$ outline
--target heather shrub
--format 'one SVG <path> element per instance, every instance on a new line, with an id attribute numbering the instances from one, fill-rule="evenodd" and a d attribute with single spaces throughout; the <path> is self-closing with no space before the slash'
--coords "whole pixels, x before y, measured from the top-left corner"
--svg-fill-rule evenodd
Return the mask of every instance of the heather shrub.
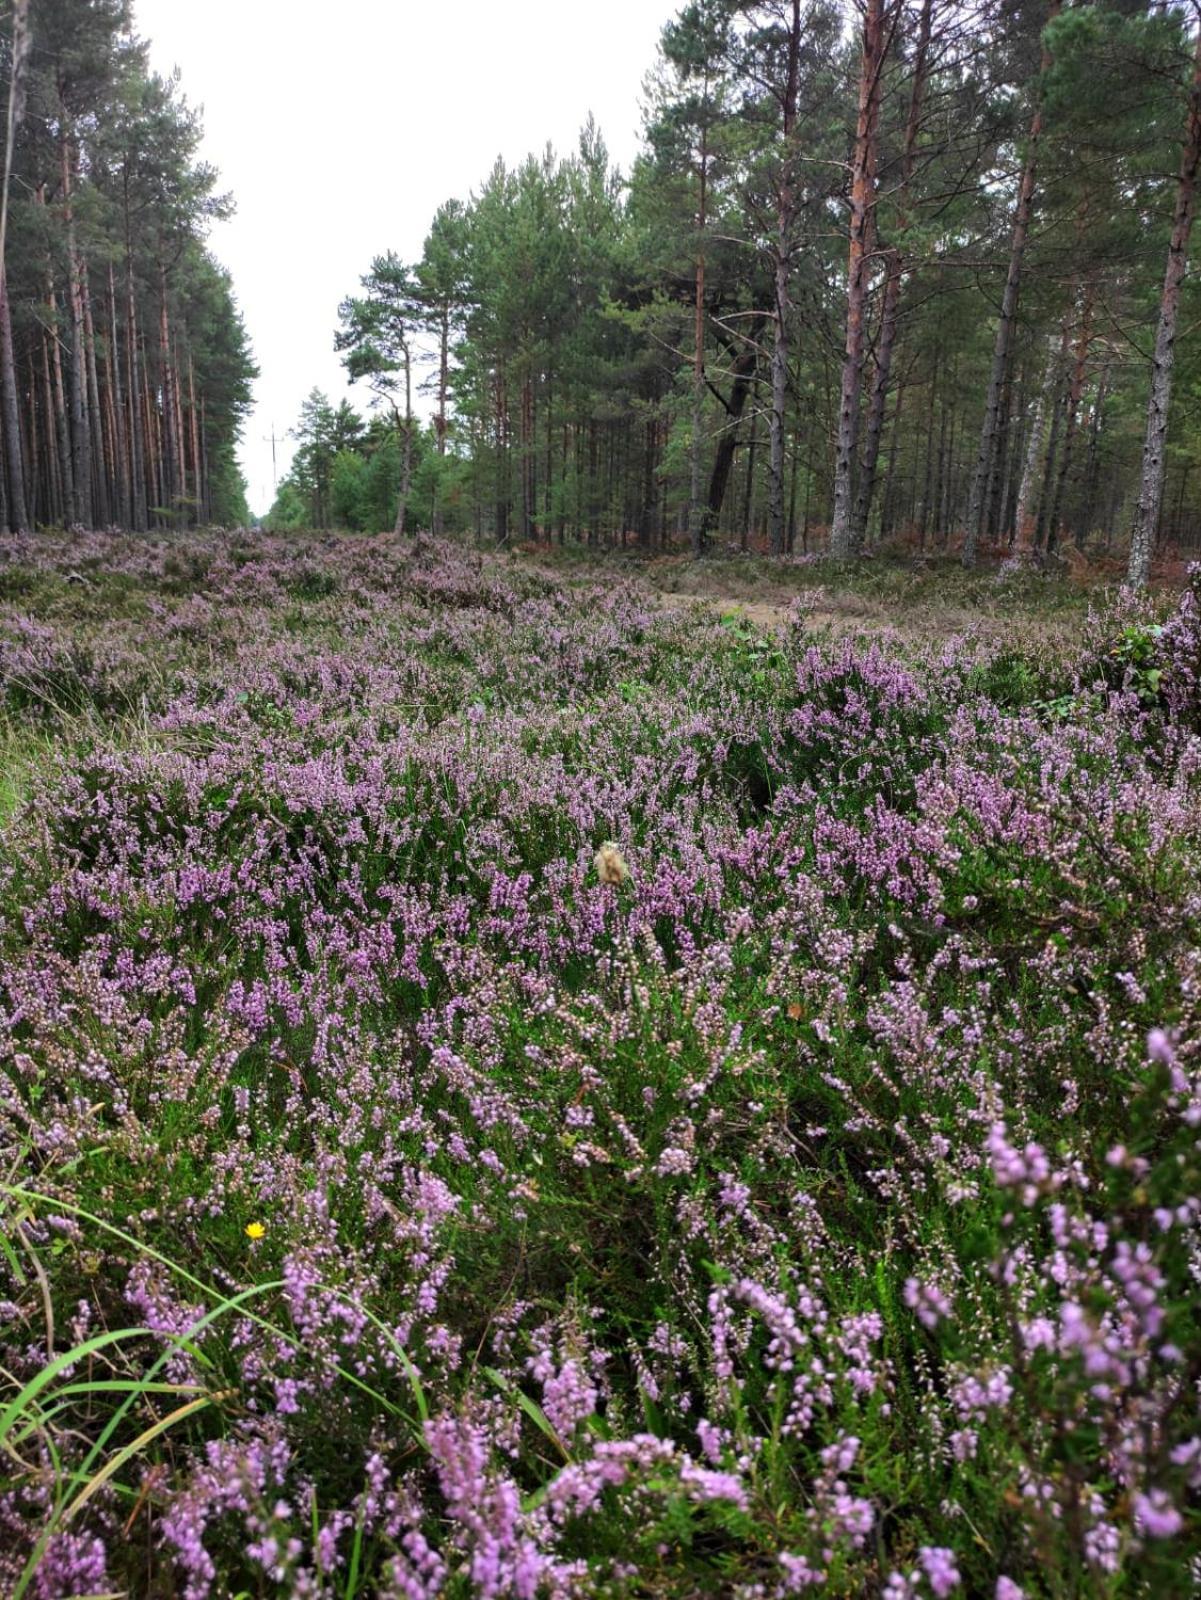
<path id="1" fill-rule="evenodd" d="M 651 591 L 572 561 L 557 571 L 426 542 L 85 538 L 4 552 L 37 580 L 9 586 L 0 642 L 5 748 L 37 751 L 0 815 L 0 1586 L 15 1595 L 582 1596 L 1116 1596 L 1178 1593 L 1199 1549 L 1201 1343 L 1194 1328 L 1201 1110 L 1201 747 L 1190 695 L 1196 595 L 1152 634 L 1157 689 L 1102 660 L 1138 618 L 1098 614 L 1086 652 L 822 640 L 798 611 L 777 631 L 659 607 Z M 59 581 L 102 556 L 119 580 L 103 617 L 58 610 Z M 35 645 L 40 697 L 20 687 Z"/>
<path id="2" fill-rule="evenodd" d="M 1175 724 L 1193 734 L 1201 733 L 1201 562 L 1190 566 L 1187 586 L 1174 613 L 1169 619 L 1158 636 L 1159 688 L 1169 715 Z"/>

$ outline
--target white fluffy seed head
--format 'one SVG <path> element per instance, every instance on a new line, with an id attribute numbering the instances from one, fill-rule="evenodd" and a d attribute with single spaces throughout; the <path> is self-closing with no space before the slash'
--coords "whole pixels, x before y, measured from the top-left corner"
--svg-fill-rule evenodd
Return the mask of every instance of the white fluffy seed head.
<path id="1" fill-rule="evenodd" d="M 630 872 L 618 846 L 613 841 L 605 841 L 599 848 L 594 858 L 594 865 L 600 882 L 617 886 L 630 878 Z"/>

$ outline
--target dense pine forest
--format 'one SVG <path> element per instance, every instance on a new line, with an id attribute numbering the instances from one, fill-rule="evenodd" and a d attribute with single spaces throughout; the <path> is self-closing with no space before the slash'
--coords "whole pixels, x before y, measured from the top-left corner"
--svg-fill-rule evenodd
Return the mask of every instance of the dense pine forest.
<path id="1" fill-rule="evenodd" d="M 217 174 L 199 158 L 200 123 L 175 82 L 149 71 L 146 47 L 134 34 L 130 0 L 40 0 L 19 12 L 17 95 L 8 94 L 11 152 L 0 325 L 3 460 L 0 517 L 13 532 L 44 526 L 146 528 L 241 522 L 248 518 L 235 448 L 255 372 L 227 275 L 205 250 L 205 227 L 231 205 L 217 190 Z M 13 29 L 9 21 L 4 38 L 5 91 L 12 86 Z"/>
<path id="2" fill-rule="evenodd" d="M 1195 549 L 1201 533 L 1197 440 L 1201 297 L 1183 278 L 1201 136 L 1194 16 L 1188 7 L 1033 0 L 866 0 L 848 9 L 829 0 L 696 0 L 667 27 L 647 82 L 644 148 L 627 177 L 611 166 L 600 131 L 589 124 L 574 155 L 534 154 L 513 171 L 498 161 L 475 193 L 440 207 L 417 262 L 389 253 L 387 215 L 380 217 L 380 252 L 342 308 L 337 347 L 379 411 L 370 425 L 314 394 L 297 426 L 298 456 L 271 516 L 275 526 L 434 527 L 504 538 L 706 544 L 715 538 L 779 552 L 826 548 L 845 559 L 898 538 L 925 548 L 1063 555 L 1067 547 L 1124 551 L 1137 524 L 1131 575 L 1141 582 L 1156 540 Z"/>

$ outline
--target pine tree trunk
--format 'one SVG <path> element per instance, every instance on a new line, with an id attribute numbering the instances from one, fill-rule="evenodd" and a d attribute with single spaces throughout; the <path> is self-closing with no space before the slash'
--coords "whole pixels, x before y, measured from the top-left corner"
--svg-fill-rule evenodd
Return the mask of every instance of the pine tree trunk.
<path id="1" fill-rule="evenodd" d="M 786 549 L 789 555 L 793 554 L 796 526 L 796 509 L 799 462 L 799 426 L 795 424 L 792 433 L 792 445 L 789 475 L 789 504 Z"/>
<path id="2" fill-rule="evenodd" d="M 1074 542 L 1080 549 L 1091 530 L 1098 490 L 1100 441 L 1103 409 L 1107 397 L 1112 355 L 1108 353 L 1102 365 L 1097 392 L 1093 402 L 1089 430 L 1089 445 L 1084 478 L 1084 491 L 1075 526 Z"/>
<path id="3" fill-rule="evenodd" d="M 769 535 L 771 554 L 778 556 L 784 554 L 786 542 L 784 460 L 790 320 L 790 272 L 797 201 L 793 144 L 797 109 L 801 33 L 800 0 L 792 0 L 785 87 L 783 101 L 783 143 L 778 201 L 777 230 L 774 265 L 774 302 L 775 320 L 771 367 L 771 401 L 769 443 Z"/>
<path id="4" fill-rule="evenodd" d="M 707 218 L 708 151 L 706 133 L 702 131 L 699 174 L 699 194 L 697 220 L 698 242 L 695 270 L 694 299 L 694 342 L 690 461 L 689 523 L 691 553 L 695 559 L 703 554 L 707 543 L 707 528 L 701 496 L 705 377 L 704 347 L 705 325 L 704 297 L 706 264 L 704 243 Z"/>
<path id="5" fill-rule="evenodd" d="M 106 367 L 105 402 L 113 444 L 115 467 L 114 500 L 120 525 L 126 529 L 132 528 L 132 486 L 130 477 L 125 405 L 122 380 L 116 304 L 115 275 L 110 261 L 108 275 L 108 349 Z"/>
<path id="6" fill-rule="evenodd" d="M 948 450 L 947 409 L 944 403 L 937 407 L 939 419 L 937 451 L 937 470 L 932 501 L 933 517 L 933 532 L 935 540 L 941 543 L 946 529 L 945 508 L 951 474 L 951 464 Z M 936 406 L 932 398 L 928 426 L 933 437 Z"/>
<path id="7" fill-rule="evenodd" d="M 522 383 L 521 393 L 520 426 L 521 535 L 522 539 L 529 540 L 532 534 L 534 513 L 533 492 L 533 409 L 530 377 L 527 373 Z"/>
<path id="8" fill-rule="evenodd" d="M 159 420 L 162 439 L 162 503 L 172 523 L 182 494 L 180 450 L 176 427 L 176 380 L 172 358 L 172 348 L 166 265 L 159 261 L 160 306 L 159 327 L 159 359 L 162 402 Z"/>
<path id="9" fill-rule="evenodd" d="M 184 525 L 193 525 L 195 521 L 193 487 L 189 475 L 190 467 L 188 451 L 188 439 L 184 423 L 182 369 L 178 341 L 172 341 L 173 404 L 173 431 L 177 453 L 177 476 L 180 506 Z"/>
<path id="10" fill-rule="evenodd" d="M 858 550 L 864 549 L 873 500 L 891 371 L 905 263 L 902 245 L 897 243 L 886 253 L 887 272 L 876 361 L 854 518 L 853 545 Z M 933 0 L 923 0 L 913 67 L 913 78 L 898 197 L 897 236 L 903 239 L 908 223 L 908 198 L 916 157 L 927 78 Z"/>
<path id="11" fill-rule="evenodd" d="M 868 285 L 869 245 L 874 221 L 879 112 L 883 58 L 885 53 L 884 0 L 865 0 L 856 138 L 852 168 L 850 234 L 845 345 L 843 362 L 834 475 L 830 552 L 837 559 L 848 559 L 853 553 L 853 475 L 859 426 L 860 398 L 865 348 L 865 314 Z"/>
<path id="12" fill-rule="evenodd" d="M 194 478 L 194 492 L 196 503 L 197 522 L 204 526 L 211 522 L 211 509 L 209 504 L 207 478 L 203 456 L 201 429 L 196 396 L 194 363 L 193 356 L 189 352 L 188 369 L 189 420 Z"/>
<path id="13" fill-rule="evenodd" d="M 141 374 L 139 364 L 139 342 L 133 259 L 132 223 L 127 174 L 124 181 L 123 207 L 125 242 L 126 344 L 126 368 L 131 509 L 131 524 L 134 531 L 143 532 L 148 528 L 148 503 L 146 487 L 146 437 L 141 402 Z"/>
<path id="14" fill-rule="evenodd" d="M 1015 519 L 1009 515 L 1009 499 L 1015 480 L 1020 483 L 1020 469 L 1025 458 L 1022 427 L 1012 428 L 1013 415 L 1025 416 L 1025 373 L 1017 378 L 1017 402 L 1014 406 L 1014 374 L 1008 373 L 1001 396 L 1001 420 L 998 429 L 998 461 L 994 461 L 984 521 L 985 534 L 996 544 L 1011 545 Z"/>
<path id="15" fill-rule="evenodd" d="M 599 483 L 599 445 L 595 418 L 590 418 L 588 425 L 588 447 L 587 542 L 590 547 L 597 542 L 599 534 L 600 510 Z"/>
<path id="16" fill-rule="evenodd" d="M 43 482 L 43 452 L 40 436 L 40 427 L 43 419 L 37 396 L 37 372 L 35 362 L 31 353 L 26 360 L 26 392 L 29 402 L 21 419 L 27 451 L 26 497 L 28 517 L 32 528 L 40 522 L 48 520 L 44 515 Z"/>
<path id="17" fill-rule="evenodd" d="M 405 534 L 408 502 L 411 494 L 412 480 L 412 447 L 413 421 L 411 397 L 411 363 L 407 346 L 404 351 L 405 393 L 405 412 L 401 458 L 401 479 L 394 533 L 401 538 Z"/>
<path id="18" fill-rule="evenodd" d="M 450 315 L 448 303 L 442 302 L 439 315 L 439 351 L 437 409 L 435 417 L 435 436 L 436 452 L 440 464 L 446 453 L 447 413 L 449 386 L 449 353 Z M 443 528 L 442 487 L 440 471 L 435 483 L 432 517 L 432 531 L 435 537 L 440 536 Z"/>
<path id="19" fill-rule="evenodd" d="M 67 496 L 63 478 L 64 464 L 69 465 L 69 453 L 65 449 L 65 438 L 61 423 L 62 415 L 53 383 L 49 335 L 44 334 L 42 341 L 43 414 L 46 433 L 46 452 L 47 520 L 56 523 L 64 523 L 66 519 Z"/>
<path id="20" fill-rule="evenodd" d="M 1135 512 L 1127 577 L 1133 588 L 1147 585 L 1162 504 L 1165 470 L 1165 456 L 1178 306 L 1195 206 L 1196 182 L 1201 159 L 1201 26 L 1197 29 L 1195 64 L 1184 145 L 1182 152 L 1175 207 L 1157 329 L 1138 500 Z"/>
<path id="21" fill-rule="evenodd" d="M 934 421 L 936 402 L 936 385 L 932 378 L 926 429 L 926 460 L 921 502 L 922 513 L 919 534 L 919 544 L 921 548 L 925 547 L 931 519 L 931 511 L 936 503 L 936 486 L 935 467 L 937 458 L 934 434 Z"/>
<path id="22" fill-rule="evenodd" d="M 1088 354 L 1090 349 L 1094 286 L 1091 281 L 1084 287 L 1073 367 L 1066 400 L 1064 440 L 1058 471 L 1050 496 L 1048 548 L 1055 549 L 1061 529 L 1061 515 L 1065 489 L 1071 470 L 1079 423 L 1079 415 L 1087 371 Z"/>
<path id="23" fill-rule="evenodd" d="M 895 490 L 901 433 L 900 426 L 906 392 L 906 385 L 903 379 L 898 386 L 890 435 L 887 469 L 885 475 L 881 505 L 880 530 L 879 536 L 881 541 L 891 537 L 895 500 Z"/>
<path id="24" fill-rule="evenodd" d="M 78 521 L 77 503 L 74 485 L 72 442 L 61 359 L 60 342 L 52 331 L 49 340 L 50 368 L 53 380 L 53 398 L 58 449 L 63 518 L 68 523 Z M 52 329 L 57 326 L 57 297 L 51 288 L 48 298 L 51 315 Z"/>
<path id="25" fill-rule="evenodd" d="M 758 412 L 753 408 L 748 446 L 747 467 L 739 540 L 740 549 L 745 552 L 749 546 L 749 539 L 752 529 L 755 460 L 757 448 Z M 782 550 L 778 551 L 773 548 L 772 554 L 783 554 Z"/>
<path id="26" fill-rule="evenodd" d="M 207 440 L 208 436 L 205 400 L 202 394 L 200 399 L 198 433 L 199 465 L 204 520 L 207 525 L 213 521 L 213 513 L 211 493 L 211 481 Z"/>
<path id="27" fill-rule="evenodd" d="M 642 474 L 640 504 L 637 524 L 638 542 L 641 548 L 649 550 L 653 544 L 654 532 L 655 498 L 654 468 L 655 462 L 656 422 L 647 418 L 643 426 Z"/>
<path id="28" fill-rule="evenodd" d="M 775 271 L 775 330 L 771 360 L 771 396 L 769 454 L 769 533 L 771 554 L 778 557 L 785 552 L 784 442 L 787 389 L 789 318 L 789 256 L 786 242 L 784 209 L 782 205 Z"/>
<path id="29" fill-rule="evenodd" d="M 165 447 L 161 414 L 154 404 L 150 382 L 146 348 L 144 340 L 141 349 L 141 388 L 140 401 L 143 417 L 143 432 L 146 446 L 148 495 L 155 513 L 161 514 L 160 508 L 164 508 L 169 497 L 168 472 L 165 456 Z"/>
<path id="30" fill-rule="evenodd" d="M 1026 156 L 1019 184 L 1006 280 L 1003 294 L 986 397 L 981 437 L 967 514 L 962 558 L 964 566 L 974 566 L 982 533 L 988 490 L 997 453 L 1001 396 L 1007 372 L 1025 252 L 1033 208 L 1039 148 L 1043 124 L 1041 88 L 1029 130 Z M 1050 64 L 1050 56 L 1044 44 L 1039 74 L 1045 74 Z M 1051 0 L 1047 22 L 1058 16 L 1061 0 Z"/>
<path id="31" fill-rule="evenodd" d="M 91 438 L 87 399 L 85 341 L 80 262 L 77 246 L 72 188 L 73 162 L 66 131 L 60 137 L 60 164 L 64 220 L 66 232 L 68 276 L 68 307 L 70 327 L 70 346 L 68 368 L 68 392 L 71 464 L 71 523 L 89 526 L 93 523 L 91 488 Z"/>
<path id="32" fill-rule="evenodd" d="M 719 432 L 715 454 L 709 477 L 704 517 L 706 538 L 717 527 L 725 500 L 739 441 L 740 422 L 754 384 L 759 358 L 758 344 L 767 318 L 760 316 L 752 320 L 746 342 L 732 361 L 730 368 L 732 380 L 729 396 L 724 402 L 727 420 Z"/>
<path id="33" fill-rule="evenodd" d="M 96 342 L 87 266 L 81 263 L 80 282 L 85 348 L 92 479 L 93 519 L 97 526 L 109 526 L 113 521 L 112 508 L 113 461 L 110 438 L 105 433 L 105 415 L 101 402 L 96 350 Z"/>
<path id="34" fill-rule="evenodd" d="M 1052 532 L 1048 520 L 1064 413 L 1064 407 L 1055 395 L 1048 441 L 1045 467 L 1035 537 L 1035 546 L 1045 556 L 1050 556 L 1053 551 Z"/>
<path id="35" fill-rule="evenodd" d="M 1035 543 L 1035 496 L 1039 465 L 1045 443 L 1047 412 L 1052 401 L 1058 365 L 1058 353 L 1052 345 L 1048 352 L 1043 380 L 1036 394 L 1015 516 L 1015 556 L 1022 561 L 1031 560 Z"/>
<path id="36" fill-rule="evenodd" d="M 3 417 L 3 434 L 7 475 L 7 503 L 8 525 L 14 533 L 29 532 L 29 518 L 27 505 L 19 407 L 9 300 L 5 275 L 0 270 L 0 401 Z"/>
<path id="37" fill-rule="evenodd" d="M 496 405 L 496 486 L 495 535 L 498 543 L 505 544 L 508 540 L 509 484 L 507 454 L 507 389 L 504 378 L 503 368 L 498 365 L 495 379 Z"/>

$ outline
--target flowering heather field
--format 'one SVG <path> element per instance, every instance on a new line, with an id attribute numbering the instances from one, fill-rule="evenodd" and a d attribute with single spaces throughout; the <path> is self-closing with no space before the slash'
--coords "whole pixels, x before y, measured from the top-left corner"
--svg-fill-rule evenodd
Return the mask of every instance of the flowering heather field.
<path id="1" fill-rule="evenodd" d="M 774 634 L 659 602 L 629 579 L 389 541 L 92 538 L 0 544 L 0 1591 L 7 1596 L 736 1596 L 1188 1596 L 1201 1580 L 1201 1148 L 1201 578 L 1159 618 L 1115 605 L 1061 644 L 814 642 L 800 605 Z"/>

